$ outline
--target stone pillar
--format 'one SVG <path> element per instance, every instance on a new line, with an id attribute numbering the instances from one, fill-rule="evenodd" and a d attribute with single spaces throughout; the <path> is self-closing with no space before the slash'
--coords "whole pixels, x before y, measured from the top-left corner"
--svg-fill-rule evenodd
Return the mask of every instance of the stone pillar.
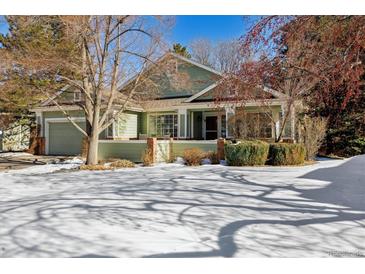
<path id="1" fill-rule="evenodd" d="M 157 138 L 148 137 L 147 140 L 147 148 L 150 153 L 151 153 L 152 157 L 153 164 L 154 163 L 156 163 L 157 146 Z"/>
<path id="2" fill-rule="evenodd" d="M 40 127 L 38 126 L 34 126 L 36 127 L 31 127 L 30 131 L 29 146 L 29 147 L 26 152 L 31 154 L 36 155 L 37 151 L 37 147 L 38 145 L 37 141 L 37 137 L 39 137 Z M 1 135 L 0 137 L 0 143 L 1 141 Z M 1 151 L 1 147 L 0 148 Z M 1 146 L 1 143 L 0 145 Z"/>
<path id="3" fill-rule="evenodd" d="M 83 137 L 82 140 L 81 156 L 81 157 L 85 158 L 87 157 L 88 149 L 89 142 L 88 141 L 88 137 Z"/>
<path id="4" fill-rule="evenodd" d="M 224 138 L 219 138 L 217 141 L 217 156 L 219 160 L 224 160 L 225 158 L 224 148 L 225 140 Z"/>

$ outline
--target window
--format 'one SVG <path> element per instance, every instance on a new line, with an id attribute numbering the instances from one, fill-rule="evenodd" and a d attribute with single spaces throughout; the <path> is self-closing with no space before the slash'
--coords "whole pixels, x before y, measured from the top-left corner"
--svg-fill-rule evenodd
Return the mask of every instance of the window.
<path id="1" fill-rule="evenodd" d="M 263 113 L 240 113 L 235 115 L 235 123 L 234 134 L 236 138 L 272 138 L 272 123 L 271 119 L 267 115 L 269 114 Z"/>
<path id="2" fill-rule="evenodd" d="M 160 137 L 168 136 L 173 137 L 177 137 L 178 124 L 177 119 L 178 121 L 177 114 L 165 114 L 163 115 L 150 115 L 149 118 L 149 133 L 151 136 Z"/>
<path id="3" fill-rule="evenodd" d="M 248 131 L 247 137 L 252 138 L 271 138 L 272 136 L 272 123 L 270 118 L 264 113 L 248 113 L 247 116 L 246 120 Z"/>
<path id="4" fill-rule="evenodd" d="M 74 93 L 74 102 L 80 102 L 82 98 L 81 92 L 77 91 L 75 92 Z"/>

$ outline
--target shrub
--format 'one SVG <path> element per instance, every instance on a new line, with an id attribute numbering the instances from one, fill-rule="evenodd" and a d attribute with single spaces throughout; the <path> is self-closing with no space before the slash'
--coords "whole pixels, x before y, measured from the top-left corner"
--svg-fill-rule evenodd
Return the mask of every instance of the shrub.
<path id="1" fill-rule="evenodd" d="M 144 153 L 142 155 L 142 161 L 144 166 L 152 166 L 154 162 L 154 158 L 153 151 L 150 149 L 145 149 Z"/>
<path id="2" fill-rule="evenodd" d="M 110 163 L 120 160 L 119 158 L 106 158 L 108 159 L 104 159 L 98 160 L 98 164 L 101 165 L 105 165 L 106 163 Z"/>
<path id="3" fill-rule="evenodd" d="M 273 165 L 299 165 L 304 163 L 306 153 L 304 145 L 300 144 L 284 143 L 272 143 L 274 144 L 270 144 L 269 155 L 269 160 L 268 162 Z"/>
<path id="4" fill-rule="evenodd" d="M 131 168 L 135 167 L 135 164 L 132 162 L 128 160 L 124 159 L 120 159 L 120 160 L 113 161 L 110 165 L 111 167 L 116 168 Z"/>
<path id="5" fill-rule="evenodd" d="M 302 135 L 303 133 L 303 143 L 305 147 L 306 151 L 306 160 L 310 160 L 314 159 L 317 154 L 320 147 L 325 136 L 327 127 L 327 119 L 319 117 L 313 118 L 306 116 L 302 122 L 303 130 Z"/>
<path id="6" fill-rule="evenodd" d="M 269 144 L 265 142 L 261 141 L 242 141 L 236 144 L 229 143 L 225 144 L 225 154 L 228 165 L 233 166 L 247 166 L 260 165 L 264 165 L 267 159 L 269 148 Z"/>
<path id="7" fill-rule="evenodd" d="M 110 170 L 114 169 L 112 167 L 103 165 L 81 165 L 80 168 L 80 170 L 99 171 Z"/>
<path id="8" fill-rule="evenodd" d="M 218 156 L 217 152 L 211 151 L 210 151 L 206 153 L 205 157 L 209 159 L 212 165 L 213 164 L 219 164 L 220 162 L 218 158 Z"/>
<path id="9" fill-rule="evenodd" d="M 206 153 L 204 153 L 201 149 L 197 148 L 192 148 L 190 149 L 185 149 L 184 151 L 183 158 L 185 162 L 186 165 L 191 166 L 196 166 L 201 164 L 201 162 L 205 157 Z"/>
<path id="10" fill-rule="evenodd" d="M 363 154 L 365 153 L 365 137 L 361 137 L 353 140 L 349 141 L 349 145 L 347 149 L 349 152 L 348 154 L 352 155 L 356 155 Z"/>

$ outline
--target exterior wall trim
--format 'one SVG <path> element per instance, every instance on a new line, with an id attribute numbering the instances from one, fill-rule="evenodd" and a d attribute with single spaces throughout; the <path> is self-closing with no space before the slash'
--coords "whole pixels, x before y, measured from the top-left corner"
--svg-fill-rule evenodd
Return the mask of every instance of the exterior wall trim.
<path id="1" fill-rule="evenodd" d="M 203 144 L 214 144 L 218 141 L 214 140 L 173 140 L 173 143 L 190 144 L 196 143 Z M 158 142 L 160 142 L 159 140 Z"/>
<path id="2" fill-rule="evenodd" d="M 29 110 L 32 112 L 41 112 L 45 111 L 50 112 L 54 111 L 57 112 L 62 112 L 59 107 L 55 106 L 39 106 L 41 107 L 36 107 L 32 109 Z M 83 110 L 82 108 L 76 105 L 70 105 L 66 106 L 61 106 L 62 109 L 66 111 L 71 110 Z M 137 107 L 126 106 L 125 110 L 139 112 L 144 112 L 144 109 Z M 118 107 L 118 105 L 114 105 L 117 107 Z M 103 107 L 102 108 L 103 110 Z"/>
<path id="3" fill-rule="evenodd" d="M 192 102 L 188 103 L 185 103 L 181 105 L 177 105 L 169 107 L 164 108 L 162 107 L 146 109 L 146 113 L 153 112 L 174 111 L 178 109 L 185 109 L 185 108 L 189 110 L 202 109 L 206 109 L 213 110 L 219 108 L 223 108 L 228 104 L 232 106 L 239 107 L 243 105 L 241 104 L 227 101 L 227 102 L 220 104 L 222 105 L 214 104 L 214 102 L 196 103 Z M 267 104 L 270 106 L 280 106 L 284 104 L 283 100 L 277 99 L 273 99 Z M 256 102 L 248 102 L 243 106 L 246 107 L 261 107 L 260 103 Z"/>
<path id="4" fill-rule="evenodd" d="M 146 140 L 100 140 L 97 142 L 102 143 L 146 143 Z"/>
<path id="5" fill-rule="evenodd" d="M 209 86 L 197 93 L 190 97 L 186 100 L 184 102 L 188 103 L 203 95 L 214 88 L 219 84 L 215 83 Z"/>

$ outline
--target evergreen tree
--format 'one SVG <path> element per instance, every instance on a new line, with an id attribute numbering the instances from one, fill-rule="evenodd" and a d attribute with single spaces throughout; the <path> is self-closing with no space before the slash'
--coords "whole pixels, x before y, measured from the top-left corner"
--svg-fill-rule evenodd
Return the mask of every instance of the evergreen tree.
<path id="1" fill-rule="evenodd" d="M 56 76 L 61 71 L 65 72 L 69 70 L 68 74 L 72 73 L 71 69 L 63 66 L 64 61 L 75 56 L 77 49 L 72 41 L 68 40 L 64 26 L 57 16 L 5 16 L 9 28 L 8 32 L 0 34 L 0 57 L 2 61 L 0 65 L 0 112 L 7 114 L 0 117 L 1 122 L 3 129 L 16 118 L 23 116 L 28 116 L 30 108 L 41 101 L 47 98 L 47 94 L 52 95 L 64 85 Z M 45 60 L 59 60 L 51 65 Z M 49 93 L 44 93 L 45 89 Z"/>
<path id="2" fill-rule="evenodd" d="M 173 52 L 182 56 L 186 58 L 191 58 L 191 54 L 190 54 L 185 46 L 183 46 L 179 43 L 175 43 L 174 45 L 173 43 Z"/>

